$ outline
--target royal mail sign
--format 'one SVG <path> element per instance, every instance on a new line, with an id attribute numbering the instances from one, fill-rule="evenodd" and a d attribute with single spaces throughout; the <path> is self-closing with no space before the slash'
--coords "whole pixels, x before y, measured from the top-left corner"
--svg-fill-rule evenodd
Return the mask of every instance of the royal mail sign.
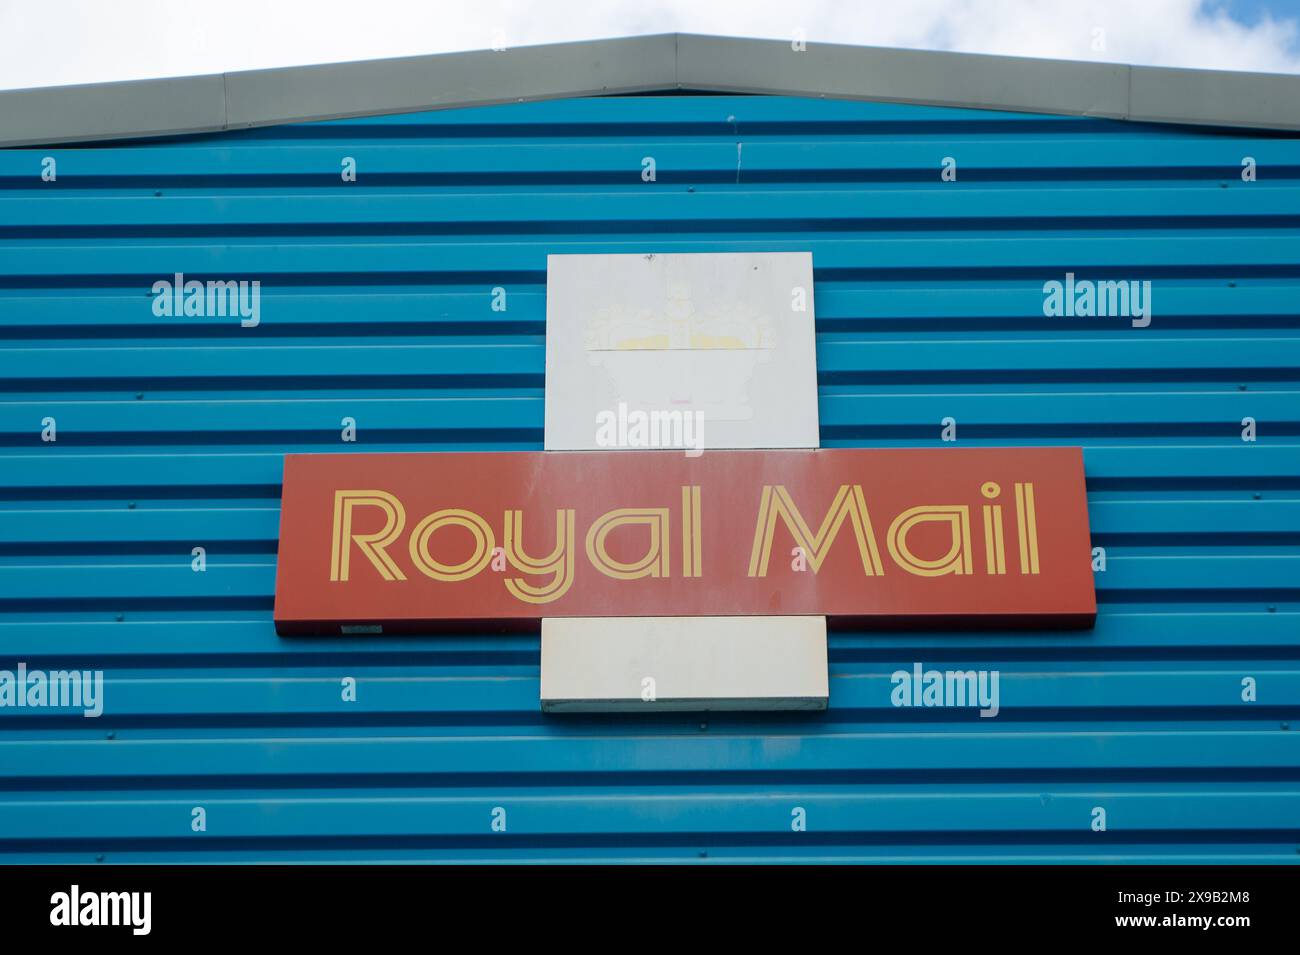
<path id="1" fill-rule="evenodd" d="M 418 631 L 473 622 L 528 625 L 543 617 L 820 615 L 855 624 L 1090 626 L 1096 613 L 1081 451 L 1075 448 L 709 451 L 695 458 L 679 452 L 541 452 L 298 455 L 286 456 L 274 619 L 280 634 Z"/>

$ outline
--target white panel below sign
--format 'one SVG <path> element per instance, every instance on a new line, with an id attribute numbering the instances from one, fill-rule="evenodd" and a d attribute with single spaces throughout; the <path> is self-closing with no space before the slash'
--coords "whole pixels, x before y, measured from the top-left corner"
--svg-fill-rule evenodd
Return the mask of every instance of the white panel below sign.
<path id="1" fill-rule="evenodd" d="M 828 698 L 826 618 L 820 616 L 548 618 L 541 622 L 541 703 L 543 711 L 734 710 L 825 710 Z"/>

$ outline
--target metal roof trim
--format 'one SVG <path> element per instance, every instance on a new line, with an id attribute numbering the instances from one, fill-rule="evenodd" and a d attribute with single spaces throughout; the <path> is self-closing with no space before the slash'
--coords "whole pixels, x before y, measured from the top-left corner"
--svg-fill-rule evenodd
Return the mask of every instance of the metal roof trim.
<path id="1" fill-rule="evenodd" d="M 1300 75 L 1231 72 L 813 43 L 800 52 L 788 41 L 677 34 L 662 34 L 546 45 L 110 83 L 0 91 L 0 146 L 19 146 L 211 132 L 290 123 L 618 93 L 692 90 L 815 97 L 1121 119 L 1147 122 L 1300 130 Z"/>

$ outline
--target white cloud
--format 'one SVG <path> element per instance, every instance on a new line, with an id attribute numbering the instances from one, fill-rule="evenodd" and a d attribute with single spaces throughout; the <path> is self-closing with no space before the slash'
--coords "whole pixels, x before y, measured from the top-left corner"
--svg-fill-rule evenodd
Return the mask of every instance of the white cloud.
<path id="1" fill-rule="evenodd" d="M 1265 18 L 1248 26 L 1233 20 L 1212 0 L 813 0 L 798 5 L 785 0 L 605 0 L 593 6 L 591 0 L 121 0 L 65 0 L 61 3 L 0 0 L 0 89 L 217 72 L 304 63 L 376 58 L 489 47 L 499 32 L 510 46 L 672 31 L 786 38 L 802 29 L 811 44 L 819 41 L 1219 69 L 1300 73 L 1296 18 Z"/>

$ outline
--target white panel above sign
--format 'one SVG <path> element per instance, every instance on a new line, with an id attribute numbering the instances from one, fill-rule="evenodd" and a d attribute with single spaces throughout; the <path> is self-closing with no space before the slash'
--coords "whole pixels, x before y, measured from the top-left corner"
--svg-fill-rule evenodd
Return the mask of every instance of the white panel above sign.
<path id="1" fill-rule="evenodd" d="M 557 255 L 548 256 L 545 450 L 573 450 L 681 447 L 697 451 L 709 448 L 805 448 L 819 445 L 811 253 L 794 253 L 748 253 Z"/>

